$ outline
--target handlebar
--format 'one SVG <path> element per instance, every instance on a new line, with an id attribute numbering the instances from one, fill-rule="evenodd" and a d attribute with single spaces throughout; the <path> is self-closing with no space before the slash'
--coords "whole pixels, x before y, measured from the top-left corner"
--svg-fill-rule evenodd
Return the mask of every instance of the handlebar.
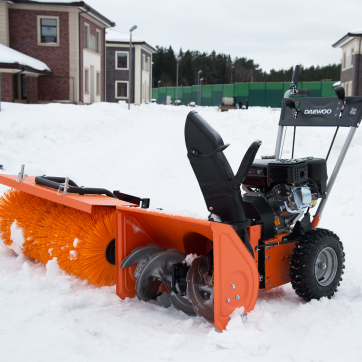
<path id="1" fill-rule="evenodd" d="M 306 89 L 297 89 L 296 91 L 296 95 L 300 96 L 304 96 L 309 97 L 311 93 L 310 90 Z"/>
<path id="2" fill-rule="evenodd" d="M 292 79 L 291 84 L 291 88 L 297 88 L 298 85 L 299 71 L 300 70 L 299 65 L 296 65 L 294 70 Z"/>

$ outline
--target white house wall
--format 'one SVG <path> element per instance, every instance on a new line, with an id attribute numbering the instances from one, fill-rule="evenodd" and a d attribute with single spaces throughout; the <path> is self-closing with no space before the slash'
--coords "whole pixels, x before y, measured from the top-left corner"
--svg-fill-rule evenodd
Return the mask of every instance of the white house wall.
<path id="1" fill-rule="evenodd" d="M 2 44 L 9 47 L 9 28 L 8 9 L 8 3 L 6 2 L 0 2 L 0 44 Z"/>
<path id="2" fill-rule="evenodd" d="M 84 103 L 91 103 L 91 81 L 92 77 L 90 73 L 92 68 L 91 69 L 92 65 L 94 68 L 94 72 L 93 76 L 94 82 L 94 102 L 100 102 L 101 100 L 101 94 L 97 95 L 96 92 L 96 73 L 99 72 L 101 73 L 101 55 L 87 49 L 83 49 L 83 72 L 87 68 L 89 71 L 89 90 L 90 90 L 89 94 L 84 93 Z M 83 90 L 85 90 L 85 83 L 83 85 Z M 86 81 L 85 80 L 83 76 L 84 82 Z"/>

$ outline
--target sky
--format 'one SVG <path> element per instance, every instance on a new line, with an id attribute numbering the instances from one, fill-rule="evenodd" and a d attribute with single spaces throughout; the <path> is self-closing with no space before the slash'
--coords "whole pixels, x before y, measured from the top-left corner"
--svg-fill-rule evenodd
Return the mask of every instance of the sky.
<path id="1" fill-rule="evenodd" d="M 127 1 L 107 0 L 86 0 L 86 3 L 117 24 L 114 29 L 126 34 L 133 25 L 139 26 L 133 34 L 153 46 L 157 45 L 167 47 L 172 46 L 175 51 L 196 50 L 209 53 L 214 50 L 218 53 L 230 54 L 233 58 L 244 57 L 253 59 L 264 70 L 288 68 L 298 63 L 305 66 L 339 63 L 342 56 L 340 49 L 331 48 L 333 44 L 349 32 L 362 27 L 362 0 L 352 0 L 337 1 L 333 0 L 307 0 L 301 1 L 271 0 L 229 0 L 225 1 L 205 0 L 188 0 L 176 1 L 156 0 L 152 1 L 140 0 Z M 59 2 L 68 2 L 63 0 L 55 0 Z"/>

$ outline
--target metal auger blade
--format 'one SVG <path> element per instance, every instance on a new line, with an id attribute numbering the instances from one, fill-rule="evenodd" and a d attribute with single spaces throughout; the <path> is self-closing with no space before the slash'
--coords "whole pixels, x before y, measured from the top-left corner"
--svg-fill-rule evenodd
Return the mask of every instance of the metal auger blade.
<path id="1" fill-rule="evenodd" d="M 171 307 L 170 295 L 168 293 L 164 292 L 156 298 L 157 300 L 158 305 L 162 307 L 167 308 Z"/>
<path id="2" fill-rule="evenodd" d="M 125 258 L 122 262 L 120 267 L 125 268 L 130 267 L 135 264 L 138 263 L 138 265 L 136 269 L 134 274 L 136 278 L 138 278 L 140 274 L 140 272 L 143 267 L 151 258 L 154 254 L 164 251 L 165 249 L 156 244 L 149 244 L 149 245 L 142 247 L 137 248 L 132 251 L 130 255 Z"/>
<path id="3" fill-rule="evenodd" d="M 149 261 L 144 265 L 136 282 L 135 288 L 137 292 L 138 297 L 145 301 L 156 298 L 160 293 L 155 291 L 153 287 L 151 292 L 150 288 L 155 282 L 159 282 L 159 287 L 163 281 L 168 291 L 171 291 L 171 268 L 173 264 L 181 262 L 185 258 L 185 254 L 177 250 L 168 250 L 159 252 L 153 255 Z"/>
<path id="4" fill-rule="evenodd" d="M 214 321 L 214 290 L 213 285 L 209 284 L 209 280 L 205 280 L 205 276 L 207 276 L 211 268 L 209 260 L 206 257 L 202 256 L 193 260 L 192 264 L 189 270 L 186 278 L 187 280 L 187 293 L 190 300 L 197 315 L 206 319 L 208 322 L 213 323 Z"/>
<path id="5" fill-rule="evenodd" d="M 172 292 L 170 294 L 170 301 L 174 307 L 178 310 L 183 312 L 184 313 L 189 316 L 197 316 L 197 315 L 194 310 L 192 304 L 187 298 L 183 297 L 179 294 L 174 294 L 176 293 Z"/>

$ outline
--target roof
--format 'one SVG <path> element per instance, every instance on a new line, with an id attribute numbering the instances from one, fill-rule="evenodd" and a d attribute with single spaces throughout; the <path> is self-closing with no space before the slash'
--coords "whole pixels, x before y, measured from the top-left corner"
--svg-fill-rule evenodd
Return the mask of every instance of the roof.
<path id="1" fill-rule="evenodd" d="M 116 25 L 116 24 L 98 12 L 90 6 L 84 2 L 83 1 L 77 2 L 44 2 L 40 1 L 20 0 L 12 0 L 11 3 L 18 4 L 40 5 L 69 6 L 77 7 L 85 11 L 92 16 L 103 23 L 108 27 L 112 27 Z"/>
<path id="2" fill-rule="evenodd" d="M 337 47 L 341 47 L 347 43 L 350 39 L 350 38 L 361 37 L 362 37 L 362 28 L 358 28 L 360 29 L 356 29 L 353 31 L 349 32 L 343 37 L 334 44 L 331 46 L 335 48 Z"/>
<path id="3" fill-rule="evenodd" d="M 125 34 L 117 31 L 113 29 L 107 29 L 106 34 L 106 42 L 109 43 L 124 43 L 129 44 L 130 42 L 130 34 Z M 141 44 L 148 48 L 148 49 L 154 53 L 156 52 L 156 49 L 154 48 L 143 40 L 139 38 L 132 35 L 132 43 Z"/>
<path id="4" fill-rule="evenodd" d="M 22 67 L 27 67 L 29 71 L 35 71 L 36 73 L 47 72 L 51 72 L 50 68 L 43 62 L 39 60 L 8 47 L 0 43 L 0 68 L 22 69 Z"/>

